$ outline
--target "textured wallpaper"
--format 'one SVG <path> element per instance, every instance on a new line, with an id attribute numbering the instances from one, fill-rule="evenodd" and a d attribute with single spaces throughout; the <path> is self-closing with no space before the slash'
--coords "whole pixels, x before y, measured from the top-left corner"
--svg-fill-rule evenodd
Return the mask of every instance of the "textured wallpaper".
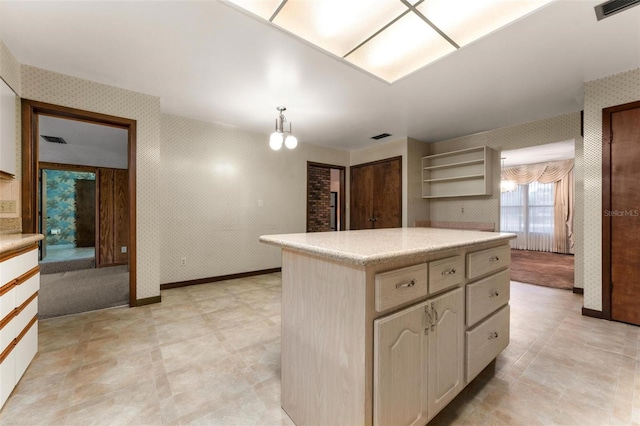
<path id="1" fill-rule="evenodd" d="M 76 245 L 76 193 L 75 182 L 80 179 L 85 180 L 91 180 L 95 181 L 95 173 L 83 172 L 75 172 L 59 170 L 46 170 L 46 183 L 47 227 L 45 235 L 47 246 L 62 245 Z M 54 229 L 59 231 L 59 233 L 51 233 Z"/>
<path id="2" fill-rule="evenodd" d="M 493 130 L 445 141 L 438 142 L 431 145 L 433 154 L 486 145 L 494 149 L 493 166 L 493 192 L 491 197 L 462 197 L 454 199 L 432 199 L 430 205 L 430 217 L 432 221 L 494 222 L 499 229 L 500 217 L 500 152 L 504 150 L 510 150 L 551 143 L 570 140 L 575 140 L 576 157 L 581 153 L 582 139 L 580 132 L 580 113 L 576 112 L 551 118 Z M 582 229 L 575 225 L 576 251 L 576 266 L 575 283 L 576 287 L 582 287 L 583 279 L 578 265 L 582 259 L 581 254 Z M 580 211 L 578 206 L 581 201 L 581 195 L 577 190 L 582 187 L 580 168 L 581 164 L 580 159 L 576 158 L 576 211 L 575 219 L 576 225 L 581 222 Z"/>
<path id="3" fill-rule="evenodd" d="M 268 145 L 268 134 L 251 133 L 228 127 L 186 118 L 162 114 L 161 176 L 159 198 L 159 207 L 161 212 L 161 261 L 159 266 L 162 284 L 281 267 L 281 254 L 279 248 L 259 243 L 258 236 L 266 234 L 306 232 L 306 187 L 307 161 L 344 166 L 349 166 L 349 152 L 300 143 L 295 150 L 272 151 Z M 179 260 L 186 257 L 186 265 L 181 266 Z"/>
<path id="4" fill-rule="evenodd" d="M 139 299 L 160 295 L 160 204 L 159 200 L 160 158 L 160 102 L 159 98 L 69 76 L 29 66 L 22 65 L 22 98 L 56 104 L 69 107 L 133 119 L 137 121 L 137 168 L 136 172 L 137 186 L 137 295 Z"/>
<path id="5" fill-rule="evenodd" d="M 584 187 L 584 220 L 583 224 L 584 240 L 584 297 L 584 306 L 590 309 L 602 311 L 602 290 L 601 286 L 602 274 L 602 240 L 601 236 L 602 218 L 602 109 L 635 101 L 640 101 L 640 68 L 626 72 L 585 83 L 584 88 L 585 93 L 583 175 Z"/>

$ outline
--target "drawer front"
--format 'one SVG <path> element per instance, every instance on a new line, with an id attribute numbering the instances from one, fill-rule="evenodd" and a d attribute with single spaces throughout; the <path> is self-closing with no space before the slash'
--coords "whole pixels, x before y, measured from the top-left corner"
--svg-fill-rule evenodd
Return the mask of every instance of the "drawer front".
<path id="1" fill-rule="evenodd" d="M 467 383 L 477 376 L 509 343 L 509 335 L 510 313 L 509 306 L 506 306 L 497 312 L 473 329 L 466 332 L 466 374 Z"/>
<path id="2" fill-rule="evenodd" d="M 37 315 L 38 309 L 38 299 L 36 296 L 16 317 L 13 321 L 15 323 L 16 331 L 16 335 L 19 335 L 27 326 L 32 319 Z"/>
<path id="3" fill-rule="evenodd" d="M 33 250 L 11 258 L 2 262 L 2 266 L 0 269 L 0 286 L 4 285 L 32 269 L 38 265 L 38 250 L 34 248 Z"/>
<path id="4" fill-rule="evenodd" d="M 6 316 L 14 311 L 16 306 L 16 293 L 17 289 L 14 285 L 10 290 L 0 296 L 0 321 L 6 317 Z"/>
<path id="5" fill-rule="evenodd" d="M 27 332 L 17 344 L 14 350 L 16 357 L 15 365 L 16 373 L 16 382 L 19 381 L 36 354 L 38 346 L 38 324 L 37 320 L 29 329 Z"/>
<path id="6" fill-rule="evenodd" d="M 376 311 L 381 312 L 404 303 L 427 295 L 427 288 L 428 274 L 427 263 L 376 274 L 375 279 L 375 297 Z"/>
<path id="7" fill-rule="evenodd" d="M 16 321 L 13 317 L 9 322 L 5 323 L 3 327 L 0 330 L 0 354 L 6 350 L 8 346 L 12 345 L 19 331 L 16 331 Z"/>
<path id="8" fill-rule="evenodd" d="M 16 377 L 16 369 L 15 365 L 16 361 L 15 347 L 4 360 L 0 363 L 0 408 L 2 407 L 13 390 L 17 382 Z"/>
<path id="9" fill-rule="evenodd" d="M 449 258 L 438 260 L 433 262 L 429 262 L 429 270 L 428 274 L 429 278 L 429 293 L 435 293 L 459 284 L 463 281 L 465 272 L 464 269 L 464 261 L 463 256 L 454 256 Z"/>
<path id="10" fill-rule="evenodd" d="M 25 281 L 16 286 L 16 307 L 20 306 L 28 299 L 39 290 L 40 277 L 40 273 L 38 273 Z"/>
<path id="11" fill-rule="evenodd" d="M 511 250 L 509 245 L 496 247 L 467 254 L 467 276 L 470 280 L 494 271 L 496 271 L 509 266 L 511 254 Z"/>
<path id="12" fill-rule="evenodd" d="M 467 326 L 471 327 L 484 318 L 488 316 L 502 306 L 508 303 L 510 296 L 510 270 L 505 270 L 498 273 L 471 284 L 468 284 L 466 288 L 466 314 Z"/>

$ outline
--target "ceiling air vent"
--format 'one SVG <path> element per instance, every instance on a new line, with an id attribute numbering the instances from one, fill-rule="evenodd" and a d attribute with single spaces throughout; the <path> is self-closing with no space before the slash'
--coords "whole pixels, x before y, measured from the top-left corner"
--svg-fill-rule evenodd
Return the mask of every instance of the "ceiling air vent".
<path id="1" fill-rule="evenodd" d="M 640 0 L 610 0 L 595 7 L 596 16 L 598 21 L 620 12 L 624 10 L 637 5 L 640 4 Z"/>
<path id="2" fill-rule="evenodd" d="M 62 144 L 67 144 L 67 143 L 64 139 L 60 137 L 50 136 L 41 135 L 42 138 L 48 142 Z"/>
<path id="3" fill-rule="evenodd" d="M 381 133 L 381 134 L 374 136 L 371 137 L 371 139 L 377 140 L 391 136 L 391 134 L 387 133 Z"/>

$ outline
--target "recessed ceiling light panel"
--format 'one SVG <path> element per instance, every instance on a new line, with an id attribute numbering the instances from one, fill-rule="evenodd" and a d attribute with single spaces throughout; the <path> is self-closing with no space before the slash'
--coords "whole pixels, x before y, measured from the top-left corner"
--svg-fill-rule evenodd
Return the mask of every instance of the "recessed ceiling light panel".
<path id="1" fill-rule="evenodd" d="M 456 49 L 414 13 L 409 13 L 391 25 L 348 56 L 346 60 L 389 82 L 392 82 L 442 57 Z"/>
<path id="2" fill-rule="evenodd" d="M 228 2 L 236 5 L 250 12 L 267 20 L 269 20 L 278 8 L 282 2 L 282 0 L 225 0 Z"/>
<path id="3" fill-rule="evenodd" d="M 408 10 L 400 0 L 338 0 L 304 1 L 289 0 L 282 8 L 274 19 L 273 23 L 310 42 L 336 55 L 341 57 L 368 38 L 374 33 Z"/>
<path id="4" fill-rule="evenodd" d="M 415 8 L 459 45 L 463 46 L 496 30 L 530 13 L 551 1 L 552 0 L 463 0 L 427 0 Z"/>

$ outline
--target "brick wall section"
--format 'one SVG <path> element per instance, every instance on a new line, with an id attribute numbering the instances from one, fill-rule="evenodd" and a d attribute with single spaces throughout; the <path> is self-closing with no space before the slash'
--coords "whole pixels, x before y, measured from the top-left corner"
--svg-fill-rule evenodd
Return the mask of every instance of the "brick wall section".
<path id="1" fill-rule="evenodd" d="M 319 232 L 330 231 L 330 204 L 331 182 L 331 169 L 322 167 L 309 166 L 308 179 L 308 221 L 307 232 Z"/>

